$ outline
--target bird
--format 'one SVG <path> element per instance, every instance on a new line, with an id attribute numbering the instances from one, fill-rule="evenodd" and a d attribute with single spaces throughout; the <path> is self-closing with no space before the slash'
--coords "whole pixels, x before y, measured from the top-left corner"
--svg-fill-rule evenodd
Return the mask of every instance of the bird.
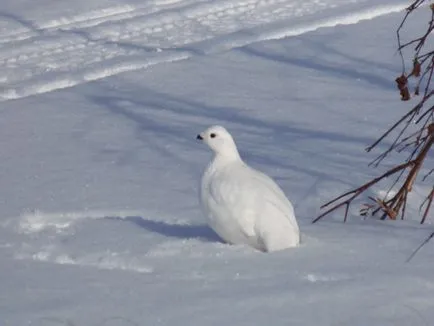
<path id="1" fill-rule="evenodd" d="M 215 125 L 198 134 L 196 138 L 209 146 L 214 155 L 204 172 L 201 179 L 199 199 L 208 224 L 224 242 L 235 245 L 244 244 L 264 252 L 272 252 L 299 246 L 300 240 L 300 233 L 293 206 L 283 191 L 271 177 L 251 167 L 244 162 L 240 155 L 233 137 L 224 127 Z"/>

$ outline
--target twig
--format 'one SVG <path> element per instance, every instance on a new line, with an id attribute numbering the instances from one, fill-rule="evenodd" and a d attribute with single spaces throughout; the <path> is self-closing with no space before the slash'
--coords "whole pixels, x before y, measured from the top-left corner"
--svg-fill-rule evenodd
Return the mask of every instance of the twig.
<path id="1" fill-rule="evenodd" d="M 431 205 L 433 201 L 434 193 L 434 187 L 433 187 L 430 193 L 425 199 L 421 206 L 422 209 L 426 202 L 427 205 L 423 216 L 423 217 L 421 221 L 421 225 L 422 224 L 424 223 L 430 209 Z"/>
<path id="2" fill-rule="evenodd" d="M 406 169 L 411 168 L 403 184 L 397 193 L 390 199 L 386 201 L 384 200 L 374 199 L 378 206 L 390 219 L 395 219 L 403 207 L 404 204 L 407 200 L 408 193 L 411 192 L 413 185 L 420 170 L 427 154 L 434 142 L 434 133 L 431 132 L 426 142 L 415 159 L 406 162 L 392 168 L 380 176 L 373 179 L 361 186 L 345 193 L 333 199 L 322 206 L 321 209 L 329 206 L 337 202 L 337 203 L 314 219 L 312 223 L 315 223 L 325 216 L 343 206 L 346 206 L 344 218 L 344 222 L 347 220 L 349 207 L 353 200 L 372 186 L 382 180 L 396 173 Z M 339 202 L 342 198 L 349 197 L 341 202 Z M 421 222 L 423 223 L 424 219 Z"/>
<path id="3" fill-rule="evenodd" d="M 410 261 L 424 245 L 428 243 L 434 236 L 434 232 L 432 232 L 416 249 L 409 257 L 406 261 L 407 263 L 410 262 Z"/>
<path id="4" fill-rule="evenodd" d="M 314 219 L 312 223 L 316 223 L 318 221 L 323 217 L 333 211 L 345 205 L 349 205 L 353 200 L 366 190 L 373 185 L 377 183 L 381 180 L 402 170 L 414 164 L 414 162 L 410 161 L 397 166 L 391 169 L 382 175 L 376 178 L 353 190 L 347 192 L 321 206 L 321 209 L 327 207 L 332 204 L 347 196 L 352 195 L 351 197 L 344 201 L 335 205 L 325 212 L 320 215 Z M 345 213 L 346 214 L 344 220 L 346 220 L 348 211 L 348 206 Z"/>

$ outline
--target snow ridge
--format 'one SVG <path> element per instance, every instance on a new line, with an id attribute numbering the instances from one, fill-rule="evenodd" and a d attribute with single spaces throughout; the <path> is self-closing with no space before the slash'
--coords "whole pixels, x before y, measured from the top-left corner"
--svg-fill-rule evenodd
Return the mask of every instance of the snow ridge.
<path id="1" fill-rule="evenodd" d="M 95 211 L 75 212 L 53 213 L 44 213 L 36 210 L 35 212 L 23 214 L 19 219 L 17 230 L 21 233 L 28 234 L 40 232 L 50 229 L 58 233 L 60 233 L 71 227 L 76 223 L 83 220 L 88 219 L 92 220 L 106 218 L 112 216 L 123 218 L 130 216 L 140 216 L 141 213 L 136 211 L 119 211 L 113 212 Z"/>

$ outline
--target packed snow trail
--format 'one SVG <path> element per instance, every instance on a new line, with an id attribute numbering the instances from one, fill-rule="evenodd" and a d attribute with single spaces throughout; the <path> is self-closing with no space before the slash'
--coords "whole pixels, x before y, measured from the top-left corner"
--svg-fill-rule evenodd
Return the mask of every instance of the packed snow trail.
<path id="1" fill-rule="evenodd" d="M 378 5 L 376 1 L 318 0 L 295 1 L 291 0 L 223 0 L 210 2 L 204 1 L 195 2 L 187 1 L 158 3 L 142 7 L 136 7 L 132 5 L 117 6 L 91 11 L 85 14 L 63 17 L 46 21 L 26 23 L 20 28 L 10 28 L 10 32 L 0 33 L 0 100 L 15 99 L 77 85 L 86 82 L 100 79 L 123 72 L 141 69 L 156 64 L 186 59 L 195 55 L 213 53 L 268 39 L 275 39 L 302 34 L 320 28 L 352 23 L 403 10 L 408 5 L 408 1 L 392 1 Z"/>

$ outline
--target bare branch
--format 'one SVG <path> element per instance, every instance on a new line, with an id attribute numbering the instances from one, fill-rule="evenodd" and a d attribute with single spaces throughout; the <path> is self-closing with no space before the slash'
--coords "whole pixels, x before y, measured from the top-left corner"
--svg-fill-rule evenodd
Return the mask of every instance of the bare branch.
<path id="1" fill-rule="evenodd" d="M 434 105 L 426 106 L 427 102 L 432 100 L 434 93 L 432 82 L 434 75 L 434 50 L 424 48 L 434 33 L 434 2 L 427 7 L 431 14 L 426 29 L 418 36 L 406 42 L 402 42 L 402 34 L 407 21 L 412 14 L 428 2 L 427 0 L 415 0 L 406 8 L 406 12 L 396 31 L 398 44 L 397 48 L 402 62 L 402 74 L 395 80 L 402 100 L 407 101 L 411 99 L 411 93 L 409 89 L 409 79 L 413 77 L 416 81 L 414 94 L 418 95 L 423 87 L 423 93 L 416 104 L 381 135 L 373 144 L 366 148 L 367 153 L 371 151 L 387 138 L 394 134 L 391 145 L 371 162 L 370 166 L 378 167 L 381 162 L 393 152 L 401 153 L 405 151 L 409 152 L 408 157 L 400 164 L 394 166 L 380 176 L 371 180 L 359 187 L 338 196 L 321 207 L 328 209 L 314 220 L 313 224 L 325 216 L 345 205 L 344 222 L 348 217 L 349 207 L 356 198 L 373 186 L 392 175 L 399 174 L 383 198 L 368 197 L 372 203 L 363 205 L 360 214 L 364 215 L 381 213 L 381 219 L 397 219 L 399 215 L 403 220 L 406 213 L 408 195 L 412 190 L 427 156 L 428 152 L 432 149 L 434 141 Z M 429 213 L 434 198 L 434 189 L 427 196 L 421 207 L 425 207 L 421 221 L 423 224 Z M 404 50 L 413 51 L 411 69 L 407 69 L 405 62 Z M 424 181 L 433 173 L 433 169 L 421 179 Z M 390 196 L 396 186 L 397 192 Z"/>
<path id="2" fill-rule="evenodd" d="M 424 211 L 424 213 L 423 217 L 421 221 L 421 225 L 422 224 L 424 223 L 430 209 L 431 205 L 433 201 L 434 195 L 434 187 L 433 187 L 430 193 L 426 198 L 422 204 L 421 206 L 421 210 L 426 203 L 425 213 Z"/>
<path id="3" fill-rule="evenodd" d="M 353 200 L 373 185 L 377 183 L 383 179 L 400 171 L 414 164 L 414 162 L 410 161 L 393 168 L 382 175 L 374 179 L 355 189 L 345 193 L 323 205 L 321 208 L 324 208 L 350 195 L 353 195 L 347 199 L 335 205 L 325 212 L 320 215 L 315 219 L 314 219 L 312 223 L 316 223 L 318 221 L 323 217 L 333 211 L 345 205 L 347 205 L 345 220 L 347 215 L 348 209 L 348 205 L 350 205 Z"/>

